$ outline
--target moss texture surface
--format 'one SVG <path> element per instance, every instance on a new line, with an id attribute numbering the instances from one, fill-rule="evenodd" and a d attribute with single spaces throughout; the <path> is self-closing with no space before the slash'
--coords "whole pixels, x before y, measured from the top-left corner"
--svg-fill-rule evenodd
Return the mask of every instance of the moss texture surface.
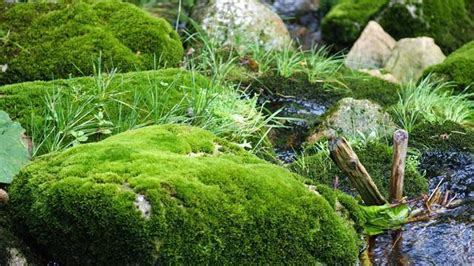
<path id="1" fill-rule="evenodd" d="M 424 75 L 428 75 L 429 73 L 433 73 L 437 76 L 446 79 L 446 80 L 455 82 L 458 86 L 458 91 L 465 91 L 470 93 L 474 93 L 474 41 L 471 41 L 460 48 L 448 56 L 443 63 L 433 66 L 429 68 L 425 71 Z"/>
<path id="2" fill-rule="evenodd" d="M 441 123 L 434 123 L 424 122 L 417 126 L 410 135 L 410 144 L 421 150 L 452 151 L 457 151 L 474 152 L 474 130 L 471 128 L 466 128 L 454 122 L 448 121 Z"/>
<path id="3" fill-rule="evenodd" d="M 167 66 L 176 66 L 183 56 L 183 48 L 178 35 L 165 20 L 153 17 L 131 4 L 116 2 L 100 2 L 93 5 L 79 2 L 74 4 L 55 4 L 39 3 L 7 4 L 2 1 L 0 5 L 0 35 L 3 41 L 0 45 L 0 63 L 8 65 L 7 71 L 0 73 L 0 84 L 5 84 L 35 80 L 48 80 L 83 75 L 88 75 L 94 72 L 93 65 L 98 63 L 98 58 L 106 69 L 117 68 L 121 71 L 146 70 Z"/>
<path id="4" fill-rule="evenodd" d="M 358 250 L 356 233 L 336 213 L 325 199 L 304 186 L 299 177 L 280 167 L 269 164 L 204 130 L 181 126 L 153 126 L 116 135 L 98 143 L 81 145 L 63 152 L 40 157 L 21 171 L 10 188 L 11 204 L 18 231 L 33 238 L 37 247 L 46 249 L 49 255 L 66 264 L 138 264 L 142 265 L 183 263 L 188 264 L 210 263 L 265 264 L 279 263 L 312 264 L 317 262 L 350 264 L 356 262 Z M 134 205 L 141 195 L 152 207 L 146 215 Z"/>

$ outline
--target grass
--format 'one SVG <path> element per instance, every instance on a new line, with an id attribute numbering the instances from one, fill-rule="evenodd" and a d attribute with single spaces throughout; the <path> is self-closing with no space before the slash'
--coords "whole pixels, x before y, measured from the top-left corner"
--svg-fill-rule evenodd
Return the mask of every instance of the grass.
<path id="1" fill-rule="evenodd" d="M 453 94 L 453 84 L 448 82 L 443 82 L 431 79 L 431 76 L 427 76 L 417 84 L 410 83 L 403 86 L 399 94 L 399 102 L 391 109 L 399 125 L 409 132 L 412 132 L 417 125 L 424 120 L 432 123 L 436 122 L 441 123 L 445 121 L 452 121 L 472 128 L 474 120 L 474 101 L 470 100 L 473 94 Z"/>

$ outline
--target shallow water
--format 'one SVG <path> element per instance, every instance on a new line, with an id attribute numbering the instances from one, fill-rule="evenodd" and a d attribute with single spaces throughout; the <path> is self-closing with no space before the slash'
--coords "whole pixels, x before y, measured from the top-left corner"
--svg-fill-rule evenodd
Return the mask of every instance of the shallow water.
<path id="1" fill-rule="evenodd" d="M 376 237 L 372 259 L 376 265 L 399 264 L 408 265 L 474 265 L 474 199 L 473 195 L 474 165 L 474 154 L 470 154 L 455 152 L 429 152 L 424 154 L 421 167 L 426 170 L 430 180 L 430 192 L 443 180 L 442 188 L 456 194 L 456 198 L 470 200 L 467 204 L 448 211 L 437 219 L 429 222 L 420 222 L 406 225 L 402 229 L 402 236 L 397 246 L 392 243 L 391 231 Z"/>

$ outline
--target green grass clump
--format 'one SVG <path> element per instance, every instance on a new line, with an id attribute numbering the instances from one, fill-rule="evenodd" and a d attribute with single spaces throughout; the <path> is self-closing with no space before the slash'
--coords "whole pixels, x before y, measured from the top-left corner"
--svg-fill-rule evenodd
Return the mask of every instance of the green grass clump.
<path id="1" fill-rule="evenodd" d="M 446 79 L 447 80 L 455 82 L 457 86 L 457 92 L 463 92 L 474 93 L 474 41 L 471 41 L 460 48 L 448 56 L 441 64 L 435 65 L 431 67 L 426 70 L 424 76 L 428 76 L 431 72 L 434 76 Z"/>
<path id="2" fill-rule="evenodd" d="M 466 0 L 434 0 L 414 1 L 413 0 L 400 3 L 391 3 L 381 12 L 379 21 L 382 27 L 391 35 L 396 39 L 408 37 L 428 36 L 433 38 L 443 51 L 447 54 L 455 50 L 460 47 L 465 43 L 474 39 L 474 21 L 470 15 L 465 4 Z"/>
<path id="3" fill-rule="evenodd" d="M 34 245 L 62 264 L 133 264 L 146 265 L 169 264 L 269 264 L 285 262 L 291 264 L 339 263 L 352 264 L 356 262 L 358 253 L 358 240 L 355 231 L 340 218 L 324 198 L 310 191 L 297 176 L 282 168 L 268 163 L 202 129 L 183 126 L 166 125 L 149 127 L 126 132 L 97 143 L 80 145 L 60 153 L 54 153 L 40 157 L 21 171 L 10 188 L 10 203 L 18 231 L 34 240 Z M 151 205 L 151 211 L 145 215 L 134 204 L 141 195 Z"/>
<path id="4" fill-rule="evenodd" d="M 255 152 L 259 152 L 267 146 L 264 140 L 266 135 L 276 120 L 274 115 L 268 115 L 262 107 L 258 105 L 256 96 L 247 96 L 234 87 L 215 86 L 206 78 L 199 74 L 179 69 L 171 69 L 120 74 L 113 72 L 104 75 L 99 69 L 94 77 L 75 78 L 45 82 L 40 81 L 21 83 L 0 87 L 0 109 L 4 110 L 25 127 L 28 135 L 32 137 L 35 144 L 35 155 L 61 150 L 81 143 L 99 140 L 105 137 L 131 129 L 155 124 L 172 123 L 181 123 L 194 125 L 207 129 L 220 136 L 245 145 Z"/>
<path id="5" fill-rule="evenodd" d="M 346 48 L 350 48 L 357 39 L 367 23 L 373 18 L 374 18 L 379 11 L 389 0 L 340 0 L 329 12 L 324 18 L 321 25 L 323 37 L 328 44 L 334 45 L 335 49 L 340 50 Z"/>
<path id="6" fill-rule="evenodd" d="M 334 163 L 330 157 L 328 148 L 326 143 L 318 143 L 306 148 L 304 153 L 289 167 L 292 171 L 316 181 L 316 182 L 330 186 L 333 186 L 335 178 L 338 175 L 338 188 L 344 191 L 349 192 L 353 190 L 349 180 Z M 383 195 L 388 195 L 389 183 L 392 162 L 393 152 L 392 148 L 383 143 L 374 140 L 370 140 L 363 143 L 354 143 L 353 148 L 358 156 L 360 161 L 365 167 L 377 186 Z M 418 157 L 415 153 L 408 156 L 405 172 L 405 183 L 404 194 L 407 196 L 416 196 L 421 194 L 427 192 L 428 184 L 422 173 L 417 170 L 418 163 Z"/>
<path id="7" fill-rule="evenodd" d="M 445 121 L 450 121 L 472 127 L 474 124 L 474 101 L 470 100 L 473 94 L 453 94 L 452 90 L 453 84 L 435 80 L 429 75 L 417 84 L 414 83 L 404 84 L 400 92 L 400 97 L 398 102 L 392 109 L 396 122 L 410 133 L 420 122 L 425 120 L 434 123 L 441 123 Z"/>
<path id="8" fill-rule="evenodd" d="M 110 1 L 91 4 L 79 2 L 71 4 L 31 3 L 12 4 L 0 3 L 0 62 L 8 66 L 6 71 L 0 73 L 0 84 L 5 84 L 35 80 L 47 80 L 77 76 L 89 75 L 93 73 L 92 63 L 99 57 L 103 58 L 104 68 L 117 68 L 121 71 L 145 70 L 154 69 L 164 66 L 174 66 L 179 63 L 183 54 L 183 48 L 178 35 L 165 20 L 153 17 L 131 4 Z"/>

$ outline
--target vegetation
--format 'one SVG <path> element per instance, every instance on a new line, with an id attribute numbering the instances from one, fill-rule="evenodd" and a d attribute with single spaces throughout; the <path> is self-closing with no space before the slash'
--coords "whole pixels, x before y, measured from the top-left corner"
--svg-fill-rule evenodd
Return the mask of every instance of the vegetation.
<path id="1" fill-rule="evenodd" d="M 393 108 L 393 112 L 399 125 L 411 133 L 419 122 L 426 120 L 432 123 L 437 122 L 451 121 L 471 127 L 474 123 L 474 103 L 470 98 L 473 94 L 452 94 L 452 84 L 432 80 L 430 75 L 418 83 L 420 84 L 411 83 L 404 85 L 400 93 L 400 98 L 398 103 Z"/>
<path id="2" fill-rule="evenodd" d="M 244 264 L 279 263 L 283 257 L 287 263 L 346 263 L 355 263 L 358 253 L 358 238 L 353 229 L 338 216 L 325 199 L 310 191 L 295 175 L 284 169 L 265 162 L 237 147 L 201 129 L 169 125 L 144 128 L 126 132 L 97 143 L 82 145 L 61 152 L 40 157 L 21 171 L 10 188 L 13 217 L 20 232 L 33 238 L 36 244 L 61 263 L 69 264 L 110 263 L 128 264 L 185 263 L 240 263 Z M 140 197 L 150 204 L 151 210 L 147 211 L 135 206 Z"/>
<path id="3" fill-rule="evenodd" d="M 461 92 L 474 93 L 474 41 L 471 41 L 454 52 L 447 57 L 443 63 L 433 66 L 429 68 L 425 71 L 425 77 L 431 73 L 436 77 L 442 78 L 449 81 L 455 82 L 457 86 L 456 88 L 456 92 L 461 93 Z"/>
<path id="4" fill-rule="evenodd" d="M 122 71 L 144 70 L 155 69 L 165 66 L 171 67 L 176 66 L 181 59 L 183 52 L 182 45 L 178 35 L 167 22 L 162 19 L 152 17 L 145 12 L 130 4 L 117 2 L 100 2 L 92 5 L 80 2 L 72 4 L 50 4 L 44 3 L 8 4 L 1 1 L 0 6 L 0 62 L 7 65 L 6 72 L 0 72 L 0 84 L 6 84 L 24 81 L 39 80 L 47 80 L 77 76 L 89 75 L 93 73 L 92 65 L 99 56 L 103 58 L 103 67 L 109 69 L 116 68 Z"/>
<path id="5" fill-rule="evenodd" d="M 338 188 L 346 192 L 355 193 L 351 188 L 349 181 L 330 158 L 327 143 L 323 141 L 309 146 L 305 150 L 297 160 L 297 161 L 290 165 L 291 170 L 301 175 L 309 178 L 319 183 L 329 186 L 333 186 L 337 183 Z M 368 139 L 365 141 L 353 140 L 353 147 L 361 162 L 365 167 L 379 189 L 383 195 L 388 195 L 389 180 L 391 169 L 391 163 L 393 155 L 392 148 L 378 140 Z M 417 169 L 419 162 L 417 153 L 412 153 L 408 158 L 406 163 L 405 182 L 405 194 L 410 197 L 419 195 L 426 192 L 428 188 L 427 181 Z"/>
<path id="6" fill-rule="evenodd" d="M 0 108 L 6 111 L 24 125 L 36 144 L 34 154 L 38 155 L 67 148 L 82 143 L 96 140 L 131 129 L 153 124 L 176 123 L 192 124 L 209 130 L 232 141 L 244 144 L 256 153 L 265 147 L 265 137 L 272 125 L 277 126 L 275 115 L 266 116 L 263 107 L 258 106 L 256 97 L 241 98 L 242 94 L 236 88 L 215 86 L 206 78 L 198 74 L 177 69 L 163 70 L 122 74 L 116 73 L 105 74 L 100 71 L 93 77 L 58 80 L 47 82 L 29 82 L 0 87 Z"/>
<path id="7" fill-rule="evenodd" d="M 474 152 L 474 131 L 470 128 L 464 127 L 457 123 L 451 121 L 437 122 L 429 122 L 425 121 L 416 127 L 410 134 L 410 145 L 421 150 L 453 151 Z"/>

